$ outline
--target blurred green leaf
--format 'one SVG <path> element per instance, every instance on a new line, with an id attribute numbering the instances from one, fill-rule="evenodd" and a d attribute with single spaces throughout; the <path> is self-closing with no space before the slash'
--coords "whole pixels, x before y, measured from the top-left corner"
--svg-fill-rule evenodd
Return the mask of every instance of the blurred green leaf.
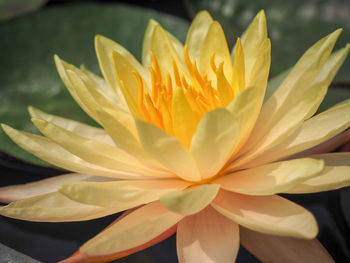
<path id="1" fill-rule="evenodd" d="M 188 23 L 177 18 L 150 10 L 120 5 L 79 4 L 79 5 L 51 8 L 0 24 L 0 35 L 4 36 L 0 42 L 1 57 L 0 70 L 0 121 L 16 128 L 32 132 L 36 132 L 27 112 L 27 106 L 32 105 L 47 112 L 92 124 L 93 122 L 76 104 L 64 87 L 56 71 L 52 55 L 57 54 L 63 59 L 77 66 L 83 64 L 92 71 L 99 73 L 97 61 L 94 49 L 94 35 L 100 34 L 113 39 L 125 47 L 140 60 L 141 54 L 141 49 L 144 31 L 150 18 L 154 18 L 183 42 L 187 33 Z M 37 163 L 41 161 L 21 149 L 11 141 L 1 129 L 0 134 L 0 149 L 14 155 Z"/>
<path id="2" fill-rule="evenodd" d="M 15 17 L 21 15 L 34 11 L 42 7 L 47 1 L 48 0 L 0 0 L 0 21 L 7 20 Z"/>

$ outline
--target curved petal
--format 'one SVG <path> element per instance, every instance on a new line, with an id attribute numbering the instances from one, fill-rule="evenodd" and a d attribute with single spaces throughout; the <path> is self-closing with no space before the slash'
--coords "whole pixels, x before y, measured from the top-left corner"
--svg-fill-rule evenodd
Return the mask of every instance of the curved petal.
<path id="1" fill-rule="evenodd" d="M 64 148 L 45 137 L 17 130 L 10 127 L 6 125 L 2 124 L 2 128 L 11 139 L 22 148 L 27 151 L 33 154 L 39 158 L 58 167 L 71 171 L 84 174 L 89 174 L 99 176 L 104 176 L 108 177 L 129 179 L 142 178 L 141 176 L 129 175 L 113 170 L 90 163 L 84 160 L 64 149 Z"/>
<path id="2" fill-rule="evenodd" d="M 240 240 L 242 245 L 252 254 L 262 262 L 278 263 L 282 262 L 286 263 L 305 262 L 330 263 L 336 263 L 317 239 L 311 239 L 311 240 L 287 237 L 283 237 L 264 234 L 247 229 L 243 227 L 240 227 Z"/>
<path id="3" fill-rule="evenodd" d="M 180 192 L 176 191 L 166 194 L 160 197 L 161 203 L 168 209 L 178 214 L 185 215 L 189 215 L 194 214 L 200 211 L 210 204 L 214 199 L 218 193 L 220 188 L 218 184 L 206 184 L 193 188 L 184 190 Z"/>
<path id="4" fill-rule="evenodd" d="M 205 39 L 209 29 L 213 21 L 212 17 L 210 15 L 207 11 L 200 11 L 196 16 L 192 22 L 192 23 L 188 31 L 186 39 L 186 44 L 188 47 L 188 52 L 191 59 L 196 61 L 198 63 L 199 61 L 201 48 Z"/>
<path id="5" fill-rule="evenodd" d="M 215 176 L 222 168 L 230 156 L 237 141 L 238 129 L 237 122 L 230 112 L 223 108 L 219 108 L 210 112 L 206 112 L 199 123 L 196 131 L 194 134 L 191 142 L 190 151 L 196 161 L 201 174 L 202 179 L 206 179 Z"/>
<path id="6" fill-rule="evenodd" d="M 330 153 L 328 154 L 322 154 L 312 155 L 311 157 L 323 160 L 325 161 L 325 169 L 317 176 L 309 179 L 297 185 L 293 188 L 285 192 L 288 193 L 313 193 L 317 192 L 333 190 L 348 186 L 350 186 L 350 153 Z"/>
<path id="7" fill-rule="evenodd" d="M 305 158 L 299 159 L 283 161 L 236 172 L 219 178 L 212 182 L 218 184 L 224 189 L 233 192 L 250 195 L 270 195 L 285 192 L 302 182 L 316 176 L 321 173 L 324 167 L 324 162 L 321 160 L 317 160 L 309 158 Z"/>
<path id="8" fill-rule="evenodd" d="M 239 247 L 239 229 L 237 224 L 215 211 L 212 207 L 209 206 L 197 214 L 185 218 L 179 222 L 177 232 L 177 250 L 179 263 L 190 263 L 194 262 L 209 263 L 230 263 L 235 262 Z"/>
<path id="9" fill-rule="evenodd" d="M 56 192 L 61 185 L 65 183 L 72 182 L 80 181 L 84 180 L 93 179 L 99 180 L 100 178 L 89 175 L 84 174 L 70 173 L 71 174 L 66 174 L 49 178 L 35 182 L 4 187 L 0 187 L 0 202 L 9 203 L 15 201 L 32 197 L 49 193 Z"/>
<path id="10" fill-rule="evenodd" d="M 311 239 L 317 235 L 318 231 L 317 222 L 312 214 L 302 207 L 288 200 L 276 195 L 268 196 L 252 196 L 237 194 L 223 190 L 221 190 L 212 204 L 215 209 L 232 220 L 241 225 L 255 231 L 273 235 L 286 236 Z"/>
<path id="11" fill-rule="evenodd" d="M 183 216 L 170 212 L 159 202 L 153 202 L 134 211 L 127 215 L 119 221 L 111 226 L 83 245 L 80 249 L 82 253 L 90 255 L 101 255 L 121 252 L 130 249 L 140 246 L 150 241 L 166 231 L 181 220 Z"/>
<path id="12" fill-rule="evenodd" d="M 164 194 L 175 191 L 182 190 L 189 186 L 190 184 L 183 181 L 174 179 L 175 180 L 149 180 L 125 181 L 127 180 L 108 182 L 77 182 L 67 183 L 61 186 L 59 190 L 62 194 L 75 201 L 86 204 L 107 207 L 120 208 L 121 211 L 158 200 Z"/>
<path id="13" fill-rule="evenodd" d="M 196 164 L 193 158 L 186 148 L 175 138 L 171 136 L 166 133 L 161 129 L 149 123 L 140 120 L 136 120 L 136 124 L 141 142 L 145 150 L 156 159 L 171 171 L 180 177 L 186 180 L 191 181 L 199 181 L 201 178 Z"/>
<path id="14" fill-rule="evenodd" d="M 6 206 L 0 207 L 0 215 L 12 218 L 38 222 L 63 222 L 82 221 L 89 220 L 106 216 L 118 212 L 113 209 L 109 209 L 100 207 L 82 204 L 71 200 L 58 192 L 54 192 L 25 199 L 13 202 Z"/>

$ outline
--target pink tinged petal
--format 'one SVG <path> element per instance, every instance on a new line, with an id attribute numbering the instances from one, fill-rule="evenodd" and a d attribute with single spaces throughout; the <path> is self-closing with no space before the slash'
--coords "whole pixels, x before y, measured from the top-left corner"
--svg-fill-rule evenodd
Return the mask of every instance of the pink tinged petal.
<path id="1" fill-rule="evenodd" d="M 66 174 L 49 178 L 35 182 L 11 186 L 1 187 L 0 190 L 0 202 L 8 203 L 19 200 L 24 199 L 57 191 L 60 186 L 65 183 L 80 181 L 85 180 L 95 180 L 97 181 L 103 179 L 103 177 L 95 177 L 90 175 L 82 174 L 78 174 L 72 173 L 70 174 Z"/>
<path id="2" fill-rule="evenodd" d="M 174 191 L 186 189 L 190 184 L 181 180 L 173 179 L 175 180 L 136 180 L 130 181 L 124 180 L 120 181 L 100 182 L 77 182 L 67 183 L 61 186 L 59 190 L 62 194 L 75 201 L 92 205 L 108 207 L 120 208 L 121 211 L 154 201 L 159 200 L 160 196 Z"/>
<path id="3" fill-rule="evenodd" d="M 142 145 L 147 152 L 162 164 L 168 169 L 178 176 L 185 180 L 192 181 L 198 181 L 201 179 L 199 171 L 196 163 L 194 159 L 190 153 L 182 144 L 179 140 L 174 137 L 169 135 L 158 127 L 149 123 L 140 120 L 136 120 L 136 124 L 138 131 L 140 140 Z"/>
<path id="4" fill-rule="evenodd" d="M 178 223 L 183 217 L 167 210 L 159 201 L 144 206 L 132 212 L 113 225 L 102 232 L 86 243 L 80 248 L 80 252 L 90 255 L 104 255 L 121 252 L 138 247 L 154 239 Z"/>
<path id="5" fill-rule="evenodd" d="M 311 239 L 317 235 L 318 231 L 317 222 L 312 214 L 302 207 L 286 199 L 276 195 L 266 196 L 252 196 L 237 194 L 223 190 L 221 190 L 212 204 L 215 209 L 232 220 L 241 225 L 252 230 L 264 233 L 282 236 L 286 236 Z"/>
<path id="6" fill-rule="evenodd" d="M 219 108 L 210 112 L 206 112 L 202 118 L 192 139 L 190 151 L 196 161 L 200 171 L 202 179 L 207 179 L 216 175 L 222 168 L 230 156 L 237 141 L 239 130 L 237 122 L 230 112 L 223 108 Z"/>
<path id="7" fill-rule="evenodd" d="M 77 252 L 70 257 L 60 262 L 63 263 L 94 263 L 107 262 L 128 256 L 129 255 L 138 252 L 156 244 L 166 239 L 176 233 L 177 227 L 177 223 L 156 237 L 149 241 L 143 244 L 130 249 L 125 250 L 120 252 L 103 255 L 89 255 L 85 254 L 78 250 Z M 123 218 L 133 211 L 129 210 L 124 213 L 115 221 L 108 227 L 110 227 L 117 223 Z"/>
<path id="8" fill-rule="evenodd" d="M 317 239 L 313 239 L 309 240 L 305 239 L 300 239 L 289 237 L 285 237 L 269 235 L 253 231 L 243 227 L 240 227 L 240 242 L 247 250 L 262 262 L 277 263 L 283 262 L 284 263 L 306 262 L 329 263 L 336 263 Z"/>
<path id="9" fill-rule="evenodd" d="M 190 263 L 194 262 L 209 263 L 231 263 L 235 261 L 239 247 L 239 228 L 237 224 L 216 211 L 209 205 L 207 208 L 196 214 L 185 218 L 179 222 L 177 232 L 177 248 L 178 258 L 180 263 Z"/>
<path id="10" fill-rule="evenodd" d="M 135 175 L 127 175 L 114 170 L 108 169 L 104 167 L 92 164 L 65 150 L 64 148 L 45 137 L 17 130 L 10 127 L 6 125 L 2 124 L 2 128 L 10 138 L 22 148 L 38 157 L 39 158 L 61 168 L 79 173 L 85 174 L 89 174 L 99 176 L 103 176 L 115 178 L 126 178 L 128 179 L 135 178 Z"/>
<path id="11" fill-rule="evenodd" d="M 214 199 L 218 193 L 220 188 L 218 184 L 207 184 L 203 185 L 181 191 L 175 191 L 161 196 L 160 200 L 163 205 L 169 210 L 182 215 L 189 215 L 194 214 L 200 211 L 209 205 Z"/>
<path id="12" fill-rule="evenodd" d="M 60 222 L 83 221 L 103 217 L 118 212 L 114 209 L 109 209 L 102 207 L 87 205 L 76 202 L 71 200 L 58 192 L 55 192 L 16 201 L 9 204 L 9 205 L 0 207 L 0 215 L 12 218 L 38 222 Z"/>
<path id="13" fill-rule="evenodd" d="M 317 176 L 307 180 L 297 185 L 291 189 L 285 192 L 292 193 L 313 193 L 318 192 L 338 189 L 344 187 L 350 186 L 350 153 L 331 153 L 327 154 L 322 154 L 312 155 L 311 157 L 319 159 L 324 160 L 326 166 L 324 170 Z"/>
<path id="14" fill-rule="evenodd" d="M 270 195 L 278 193 L 282 193 L 291 189 L 298 184 L 310 178 L 318 175 L 324 168 L 324 161 L 308 158 L 304 158 L 302 159 L 298 159 L 273 163 L 232 173 L 221 177 L 212 182 L 218 184 L 224 189 L 233 192 L 235 192 L 250 195 Z"/>

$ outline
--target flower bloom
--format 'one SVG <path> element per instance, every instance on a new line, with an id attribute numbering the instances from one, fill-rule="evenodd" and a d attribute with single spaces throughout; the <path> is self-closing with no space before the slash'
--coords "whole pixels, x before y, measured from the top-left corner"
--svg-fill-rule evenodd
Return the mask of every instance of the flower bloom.
<path id="1" fill-rule="evenodd" d="M 44 136 L 32 134 L 3 125 L 3 129 L 18 145 L 49 163 L 74 172 L 30 184 L 0 188 L 0 199 L 11 204 L 0 208 L 0 215 L 31 221 L 59 222 L 89 220 L 127 210 L 117 221 L 86 243 L 66 262 L 103 261 L 122 257 L 150 246 L 177 232 L 177 251 L 180 262 L 204 262 L 229 263 L 236 259 L 240 243 L 264 262 L 332 262 L 330 258 L 315 239 L 318 229 L 314 216 L 304 208 L 278 195 L 280 193 L 310 193 L 335 189 L 350 185 L 350 153 L 324 153 L 328 147 L 349 140 L 350 102 L 343 102 L 313 117 L 327 91 L 328 87 L 349 51 L 349 45 L 333 53 L 332 49 L 340 33 L 339 29 L 320 40 L 305 52 L 280 85 L 274 94 L 264 102 L 270 66 L 271 43 L 268 37 L 264 12 L 260 11 L 230 53 L 221 25 L 205 11 L 198 13 L 189 29 L 185 46 L 156 22 L 151 20 L 145 34 L 141 64 L 125 49 L 111 40 L 97 35 L 95 42 L 98 60 L 104 80 L 83 68 L 79 69 L 55 57 L 57 68 L 64 83 L 75 100 L 103 129 L 94 127 L 29 108 L 33 122 Z"/>

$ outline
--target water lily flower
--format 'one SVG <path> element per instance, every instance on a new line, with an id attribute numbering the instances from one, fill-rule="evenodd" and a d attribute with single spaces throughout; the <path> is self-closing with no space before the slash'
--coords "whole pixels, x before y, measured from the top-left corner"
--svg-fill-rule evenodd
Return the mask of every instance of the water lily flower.
<path id="1" fill-rule="evenodd" d="M 79 251 L 64 262 L 98 262 L 117 259 L 158 243 L 176 232 L 178 260 L 183 263 L 196 262 L 226 263 L 235 261 L 240 243 L 263 262 L 334 262 L 315 238 L 318 232 L 317 222 L 312 214 L 302 207 L 277 194 L 284 193 L 311 193 L 336 189 L 350 185 L 350 153 L 322 153 L 331 143 L 349 141 L 350 102 L 344 102 L 314 116 L 327 91 L 328 87 L 349 51 L 350 45 L 331 53 L 341 30 L 337 30 L 320 40 L 305 52 L 269 99 L 263 102 L 269 76 L 271 43 L 267 33 L 264 11 L 259 12 L 230 53 L 222 27 L 205 11 L 198 14 L 191 25 L 184 45 L 155 21 L 150 21 L 144 39 L 141 64 L 124 48 L 111 40 L 101 36 L 96 36 L 95 45 L 103 79 L 84 68 L 78 68 L 65 62 L 56 55 L 55 60 L 59 74 L 74 99 L 102 128 L 98 128 L 29 108 L 33 122 L 44 136 L 32 134 L 3 125 L 4 130 L 19 146 L 51 164 L 75 172 L 32 183 L 0 188 L 0 200 L 11 203 L 0 208 L 0 215 L 29 221 L 62 222 L 88 220 L 125 211 L 113 224 L 80 247 Z"/>

